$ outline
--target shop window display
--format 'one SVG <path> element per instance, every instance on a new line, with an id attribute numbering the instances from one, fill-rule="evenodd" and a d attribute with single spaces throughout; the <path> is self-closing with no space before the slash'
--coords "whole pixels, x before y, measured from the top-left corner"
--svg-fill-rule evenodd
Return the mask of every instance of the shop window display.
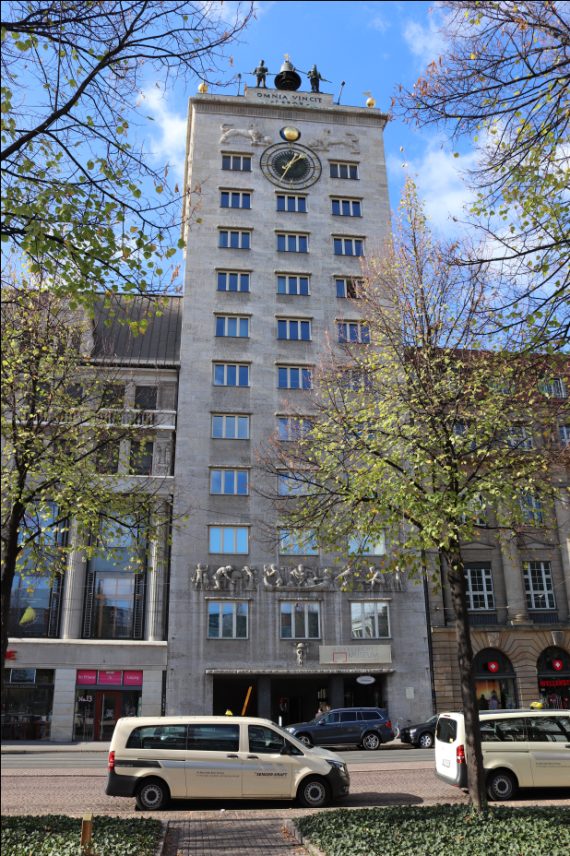
<path id="1" fill-rule="evenodd" d="M 41 669 L 12 669 L 6 671 L 6 676 L 2 699 L 1 731 L 3 740 L 49 740 L 53 705 L 54 683 L 54 671 Z"/>
<path id="2" fill-rule="evenodd" d="M 514 670 L 510 661 L 502 652 L 496 649 L 488 648 L 479 652 L 474 659 L 474 666 L 476 687 L 479 710 L 485 711 L 491 710 L 517 709 L 516 682 Z"/>
<path id="3" fill-rule="evenodd" d="M 537 661 L 538 685 L 540 700 L 544 708 L 570 710 L 570 655 L 566 650 L 559 647 L 552 646 L 545 649 L 540 655 Z"/>

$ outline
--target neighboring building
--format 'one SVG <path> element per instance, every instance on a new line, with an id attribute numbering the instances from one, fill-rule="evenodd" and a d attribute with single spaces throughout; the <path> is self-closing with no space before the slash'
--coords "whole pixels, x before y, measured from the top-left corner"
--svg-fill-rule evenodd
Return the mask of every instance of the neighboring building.
<path id="1" fill-rule="evenodd" d="M 2 740 L 109 740 L 118 716 L 131 714 L 160 715 L 163 708 L 167 645 L 168 582 L 170 570 L 169 551 L 164 543 L 153 550 L 153 567 L 137 575 L 101 558 L 83 563 L 80 552 L 73 553 L 65 574 L 57 578 L 52 588 L 39 578 L 34 579 L 34 592 L 29 592 L 17 575 L 12 591 L 6 683 L 2 701 Z M 109 425 L 116 424 L 117 412 L 140 425 L 140 436 L 145 438 L 144 453 L 136 458 L 142 479 L 151 475 L 164 477 L 166 493 L 172 480 L 182 316 L 182 298 L 172 298 L 160 317 L 153 317 L 144 336 L 133 338 L 116 317 L 109 328 L 104 323 L 108 311 L 100 309 L 94 322 L 91 361 L 102 359 L 110 366 L 117 395 L 110 408 Z M 122 443 L 118 466 L 121 473 L 130 457 L 129 441 Z M 141 317 L 145 306 L 136 298 L 128 311 L 131 317 Z M 33 621 L 21 621 L 28 606 L 36 613 Z"/>
<path id="2" fill-rule="evenodd" d="M 332 707 L 366 705 L 386 706 L 392 718 L 423 719 L 432 712 L 424 589 L 395 575 L 341 591 L 343 569 L 310 542 L 295 544 L 285 536 L 278 551 L 264 535 L 263 525 L 272 521 L 267 503 L 250 488 L 257 452 L 276 431 L 284 443 L 298 427 L 285 419 L 285 403 L 290 397 L 310 403 L 311 373 L 327 341 L 365 340 L 367 333 L 347 296 L 352 296 L 366 242 L 381 242 L 391 231 L 383 137 L 386 116 L 374 109 L 336 105 L 328 94 L 248 88 L 244 97 L 202 94 L 189 99 L 186 188 L 200 188 L 200 223 L 192 222 L 186 233 L 185 317 L 183 326 L 175 478 L 193 509 L 187 525 L 173 536 L 166 708 L 168 714 L 240 714 L 244 711 L 287 723 L 312 717 L 326 700 Z M 383 544 L 369 548 L 370 566 L 382 560 Z"/>

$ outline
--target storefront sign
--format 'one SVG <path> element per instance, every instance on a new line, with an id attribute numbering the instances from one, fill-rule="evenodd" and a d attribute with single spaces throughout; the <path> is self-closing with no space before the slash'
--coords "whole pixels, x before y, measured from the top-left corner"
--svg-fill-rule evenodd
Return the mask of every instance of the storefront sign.
<path id="1" fill-rule="evenodd" d="M 374 683 L 376 679 L 372 676 L 368 676 L 364 675 L 365 676 L 361 676 L 357 677 L 356 682 L 362 685 L 370 685 Z"/>
<path id="2" fill-rule="evenodd" d="M 570 687 L 570 679 L 558 678 L 560 679 L 553 679 L 549 680 L 545 679 L 539 679 L 539 687 L 542 688 L 568 687 Z"/>
<path id="3" fill-rule="evenodd" d="M 124 671 L 123 676 L 123 684 L 126 686 L 142 686 L 143 680 L 143 671 Z"/>
<path id="4" fill-rule="evenodd" d="M 7 650 L 6 653 L 6 660 L 12 660 L 12 661 L 16 660 L 16 655 L 17 651 L 15 650 Z"/>
<path id="5" fill-rule="evenodd" d="M 381 644 L 379 645 L 357 645 L 335 646 L 319 646 L 319 664 L 349 665 L 364 663 L 376 663 L 380 664 L 391 663 L 391 644 Z"/>
<path id="6" fill-rule="evenodd" d="M 77 685 L 93 685 L 97 683 L 97 670 L 78 670 L 77 675 Z"/>
<path id="7" fill-rule="evenodd" d="M 499 669 L 499 665 L 496 661 L 494 661 L 488 662 L 488 668 L 492 673 L 496 673 Z"/>
<path id="8" fill-rule="evenodd" d="M 97 683 L 107 685 L 122 685 L 122 671 L 99 671 Z"/>
<path id="9" fill-rule="evenodd" d="M 554 659 L 552 663 L 554 669 L 558 671 L 562 670 L 563 668 L 563 664 L 562 660 L 558 659 Z"/>

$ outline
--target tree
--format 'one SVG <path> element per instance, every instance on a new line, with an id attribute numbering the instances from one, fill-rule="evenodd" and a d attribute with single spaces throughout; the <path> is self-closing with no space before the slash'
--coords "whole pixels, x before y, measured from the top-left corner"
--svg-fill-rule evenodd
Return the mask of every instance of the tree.
<path id="1" fill-rule="evenodd" d="M 457 267 L 450 259 L 450 245 L 432 234 L 412 180 L 407 181 L 393 243 L 370 255 L 363 268 L 363 285 L 346 311 L 362 320 L 338 324 L 340 346 L 331 342 L 313 381 L 314 390 L 297 404 L 289 403 L 290 437 L 274 437 L 268 449 L 259 450 L 257 490 L 273 503 L 280 537 L 306 538 L 308 533 L 349 562 L 356 586 L 379 568 L 369 568 L 349 546 L 351 541 L 379 543 L 386 535 L 386 555 L 380 569 L 407 573 L 410 578 L 427 573 L 426 552 L 443 557 L 454 611 L 463 704 L 466 722 L 469 792 L 472 802 L 481 808 L 485 797 L 478 715 L 461 545 L 473 539 L 481 515 L 487 518 L 486 526 L 498 535 L 527 525 L 538 500 L 547 508 L 558 492 L 552 468 L 563 452 L 556 436 L 559 403 L 550 393 L 549 379 L 560 367 L 547 356 L 520 354 L 516 334 L 489 343 L 486 329 L 494 325 L 489 309 L 487 272 L 480 268 Z"/>
<path id="2" fill-rule="evenodd" d="M 227 62 L 226 49 L 237 40 L 252 16 L 252 3 L 228 13 L 223 4 L 165 0 L 109 0 L 103 4 L 84 0 L 18 0 L 3 5 L 2 36 L 2 240 L 37 273 L 42 271 L 52 278 L 52 287 L 92 307 L 96 292 L 158 292 L 165 270 L 163 265 L 177 250 L 169 236 L 180 209 L 180 189 L 168 187 L 168 164 L 156 170 L 150 166 L 149 154 L 134 133 L 145 117 L 141 113 L 145 84 L 170 88 L 178 78 L 188 81 L 199 76 L 223 86 L 217 71 Z M 190 217 L 189 188 L 181 189 Z"/>
<path id="3" fill-rule="evenodd" d="M 411 90 L 399 86 L 392 104 L 396 114 L 419 128 L 443 128 L 454 145 L 464 138 L 474 142 L 477 166 L 467 174 L 467 182 L 476 193 L 471 219 L 486 239 L 485 244 L 462 258 L 463 263 L 476 265 L 491 257 L 500 271 L 501 288 L 496 298 L 498 329 L 525 322 L 531 331 L 531 346 L 540 340 L 560 344 L 568 341 L 569 324 L 568 299 L 570 284 L 570 202 L 567 191 L 570 114 L 568 95 L 570 80 L 570 10 L 567 2 L 462 0 L 439 3 L 445 49 L 438 62 L 432 62 Z"/>
<path id="4" fill-rule="evenodd" d="M 113 364 L 112 355 L 90 361 L 88 341 L 90 329 L 84 312 L 70 312 L 68 302 L 56 296 L 54 289 L 13 288 L 2 290 L 1 434 L 2 440 L 1 542 L 2 546 L 1 647 L 3 687 L 12 586 L 15 575 L 20 572 L 31 586 L 33 576 L 53 581 L 65 571 L 69 553 L 80 548 L 88 559 L 103 553 L 115 560 L 123 558 L 134 571 L 143 566 L 153 543 L 163 542 L 172 520 L 170 488 L 163 478 L 135 479 L 128 477 L 144 463 L 145 441 L 136 412 L 125 410 L 119 393 L 125 384 L 124 372 Z M 128 465 L 123 456 L 125 440 L 140 443 L 131 449 Z M 134 550 L 124 544 L 130 539 L 136 544 Z"/>

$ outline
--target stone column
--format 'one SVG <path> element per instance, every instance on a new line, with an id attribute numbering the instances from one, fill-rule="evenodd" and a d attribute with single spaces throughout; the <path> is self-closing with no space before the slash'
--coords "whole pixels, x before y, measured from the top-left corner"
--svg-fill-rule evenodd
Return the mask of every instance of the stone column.
<path id="1" fill-rule="evenodd" d="M 165 552 L 162 545 L 155 545 L 152 554 L 152 568 L 146 573 L 146 580 L 147 590 L 146 594 L 145 617 L 146 630 L 145 634 L 147 641 L 162 641 L 164 637 L 163 604 L 163 589 L 165 577 L 165 568 L 164 564 Z"/>
<path id="2" fill-rule="evenodd" d="M 505 530 L 500 530 L 500 544 L 507 603 L 507 615 L 508 621 L 518 624 L 530 623 L 526 603 L 526 596 L 524 588 L 522 570 L 519 552 L 514 539 L 509 539 Z"/>
<path id="3" fill-rule="evenodd" d="M 71 555 L 68 568 L 64 576 L 64 586 L 61 621 L 61 639 L 77 639 L 81 638 L 87 564 L 83 559 L 83 551 L 74 551 Z"/>
<path id="4" fill-rule="evenodd" d="M 55 669 L 55 680 L 52 717 L 50 733 L 50 741 L 63 743 L 72 742 L 75 705 L 76 675 L 76 669 Z"/>
<path id="5" fill-rule="evenodd" d="M 332 709 L 344 707 L 344 679 L 342 675 L 330 675 L 328 685 L 328 694 L 329 704 Z"/>
<path id="6" fill-rule="evenodd" d="M 162 703 L 162 670 L 143 670 L 143 676 L 141 716 L 154 716 L 158 717 L 161 715 Z"/>
<path id="7" fill-rule="evenodd" d="M 258 679 L 257 691 L 258 693 L 258 717 L 263 718 L 271 719 L 271 677 L 262 675 Z"/>
<path id="8" fill-rule="evenodd" d="M 570 611 L 570 504 L 570 498 L 569 491 L 565 488 L 561 488 L 561 499 L 555 501 L 555 509 L 558 533 L 558 541 L 560 549 L 566 592 L 566 603 Z"/>

